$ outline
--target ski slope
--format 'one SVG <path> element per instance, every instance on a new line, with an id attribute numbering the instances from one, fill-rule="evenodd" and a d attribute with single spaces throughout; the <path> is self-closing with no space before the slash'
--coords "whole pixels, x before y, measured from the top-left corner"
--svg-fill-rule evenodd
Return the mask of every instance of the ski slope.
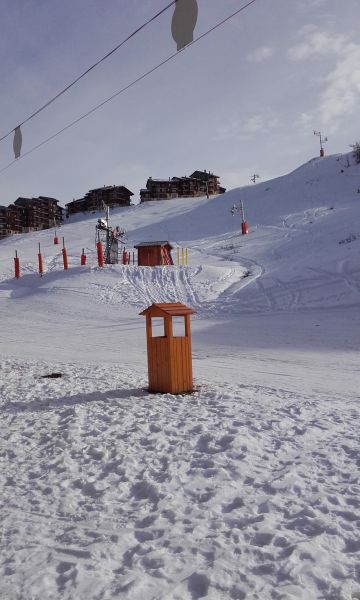
<path id="1" fill-rule="evenodd" d="M 111 224 L 127 229 L 129 248 L 141 241 L 168 239 L 173 245 L 189 248 L 189 265 L 157 268 L 116 265 L 97 268 L 93 234 L 98 214 L 72 217 L 58 233 L 65 238 L 70 268 L 63 272 L 60 247 L 53 245 L 53 231 L 34 232 L 0 241 L 1 371 L 2 433 L 2 546 L 0 598 L 132 599 L 211 600 L 250 598 L 351 600 L 360 597 L 358 442 L 359 413 L 360 199 L 360 169 L 350 154 L 313 159 L 289 175 L 212 198 L 166 200 L 110 211 Z M 147 393 L 145 322 L 138 313 L 153 302 L 181 301 L 197 310 L 192 323 L 195 394 L 180 397 Z M 251 234 L 239 236 L 240 216 L 231 217 L 230 208 L 242 198 Z M 13 257 L 16 248 L 21 261 L 22 278 L 13 279 Z M 37 273 L 38 242 L 44 255 L 45 274 L 41 279 Z M 88 255 L 87 267 L 79 267 L 82 247 Z M 41 378 L 52 371 L 63 374 L 59 379 Z"/>

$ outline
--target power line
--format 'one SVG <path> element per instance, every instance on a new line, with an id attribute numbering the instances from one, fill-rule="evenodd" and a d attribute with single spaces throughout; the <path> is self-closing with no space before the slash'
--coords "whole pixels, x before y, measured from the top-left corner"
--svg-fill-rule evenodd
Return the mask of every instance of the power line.
<path id="1" fill-rule="evenodd" d="M 32 119 L 49 106 L 65 93 L 90 72 L 112 55 L 124 45 L 133 37 L 169 9 L 172 5 L 176 4 L 177 0 L 173 0 L 170 3 L 133 32 L 114 48 L 96 62 L 82 73 L 73 81 L 69 84 L 57 94 L 24 120 L 0 138 L 0 142 L 5 139 L 17 129 Z"/>
<path id="2" fill-rule="evenodd" d="M 172 60 L 186 49 L 195 44 L 218 28 L 256 2 L 256 0 L 251 0 L 246 4 L 221 21 L 201 35 L 196 38 L 185 47 L 168 57 L 151 69 L 134 80 L 129 84 L 106 99 L 67 125 L 26 152 L 22 154 L 19 158 L 12 161 L 0 170 L 1 173 L 8 169 L 12 165 L 38 149 L 56 137 L 84 119 L 127 90 Z"/>

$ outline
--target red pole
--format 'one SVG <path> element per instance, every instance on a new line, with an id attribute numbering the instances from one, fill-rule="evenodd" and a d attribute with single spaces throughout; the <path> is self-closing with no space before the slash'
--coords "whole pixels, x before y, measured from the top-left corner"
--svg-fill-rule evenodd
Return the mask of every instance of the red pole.
<path id="1" fill-rule="evenodd" d="M 86 258 L 87 258 L 84 251 L 84 247 L 82 250 L 81 259 L 81 266 L 87 265 L 86 264 Z"/>
<path id="2" fill-rule="evenodd" d="M 54 245 L 58 245 L 59 243 L 59 239 L 57 235 L 56 229 L 55 228 L 54 241 L 53 239 Z"/>
<path id="3" fill-rule="evenodd" d="M 15 277 L 16 279 L 20 278 L 20 262 L 17 253 L 17 251 L 15 251 L 14 263 L 15 269 Z"/>
<path id="4" fill-rule="evenodd" d="M 68 261 L 67 252 L 65 247 L 64 236 L 63 238 L 63 246 L 62 250 L 63 260 L 63 264 L 64 270 L 67 270 L 68 268 Z"/>
<path id="5" fill-rule="evenodd" d="M 104 262 L 103 250 L 101 241 L 99 240 L 97 243 L 97 248 L 98 266 L 103 268 Z"/>
<path id="6" fill-rule="evenodd" d="M 39 273 L 41 277 L 43 274 L 43 258 L 41 253 L 40 242 L 39 244 L 38 261 Z"/>
<path id="7" fill-rule="evenodd" d="M 63 264 L 64 270 L 67 270 L 68 268 L 68 261 L 67 252 L 65 247 L 63 247 L 62 250 L 63 260 Z"/>
<path id="8" fill-rule="evenodd" d="M 241 199 L 240 204 L 240 209 L 242 218 L 241 227 L 242 235 L 245 235 L 249 233 L 249 228 L 248 224 L 245 219 L 244 208 L 243 202 Z"/>

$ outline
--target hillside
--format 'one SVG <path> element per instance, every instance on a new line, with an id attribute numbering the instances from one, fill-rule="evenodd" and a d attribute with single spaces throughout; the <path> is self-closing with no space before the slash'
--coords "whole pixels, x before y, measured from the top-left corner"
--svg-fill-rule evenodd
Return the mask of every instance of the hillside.
<path id="1" fill-rule="evenodd" d="M 60 247 L 54 246 L 52 230 L 20 235 L 0 241 L 0 278 L 3 438 L 0 449 L 6 463 L 2 473 L 4 537 L 0 596 L 6 598 L 130 599 L 213 600 L 250 598 L 351 600 L 360 597 L 359 546 L 358 430 L 360 265 L 360 168 L 349 154 L 312 160 L 286 176 L 210 198 L 167 200 L 111 211 L 111 224 L 127 229 L 129 248 L 140 241 L 164 239 L 189 250 L 189 266 L 155 267 L 113 265 L 100 270 L 96 265 L 94 243 L 97 214 L 73 217 L 60 229 L 68 250 L 70 269 L 63 272 Z M 192 305 L 193 365 L 197 392 L 180 397 L 147 393 L 145 322 L 138 313 L 153 302 L 177 301 Z M 243 199 L 250 235 L 240 236 L 240 215 L 231 216 L 230 208 Z M 36 274 L 38 242 L 44 254 L 45 275 L 41 278 Z M 13 279 L 13 257 L 16 248 L 21 261 L 22 278 Z M 87 267 L 79 267 L 81 248 L 89 255 Z M 63 376 L 53 380 L 40 377 L 55 370 Z"/>

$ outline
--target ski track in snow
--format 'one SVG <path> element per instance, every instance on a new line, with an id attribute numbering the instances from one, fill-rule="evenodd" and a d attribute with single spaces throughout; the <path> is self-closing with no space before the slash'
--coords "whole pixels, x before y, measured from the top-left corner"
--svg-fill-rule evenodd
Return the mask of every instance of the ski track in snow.
<path id="1" fill-rule="evenodd" d="M 244 266 L 218 267 L 207 268 L 200 265 L 196 267 L 155 267 L 151 269 L 144 267 L 114 267 L 114 273 L 117 279 L 115 284 L 92 283 L 90 287 L 95 287 L 97 291 L 97 299 L 98 303 L 123 304 L 129 304 L 141 308 L 154 302 L 164 302 L 179 301 L 190 305 L 196 309 L 200 315 L 206 316 L 220 312 L 229 314 L 236 309 L 236 301 L 234 304 L 234 296 L 247 284 Z"/>
<path id="2" fill-rule="evenodd" d="M 359 237 L 352 228 L 359 214 L 357 165 L 339 175 L 340 157 L 314 160 L 286 177 L 240 190 L 250 216 L 250 235 L 241 237 L 228 213 L 239 192 L 235 189 L 221 198 L 151 203 L 117 213 L 136 240 L 170 238 L 189 248 L 190 265 L 153 268 L 117 265 L 98 270 L 92 242 L 96 215 L 64 225 L 70 269 L 63 273 L 61 252 L 52 245 L 52 232 L 36 232 L 1 241 L 0 300 L 9 313 L 9 327 L 3 322 L 3 353 L 14 351 L 16 358 L 3 357 L 0 368 L 2 435 L 0 439 L 2 540 L 0 598 L 6 600 L 229 600 L 360 600 L 360 503 L 358 431 L 359 399 L 356 389 L 358 338 L 346 311 L 356 320 L 360 303 Z M 192 355 L 203 364 L 207 379 L 196 381 L 197 389 L 192 395 L 148 394 L 143 370 L 139 332 L 133 316 L 152 302 L 180 301 L 193 307 L 201 323 L 197 330 L 203 341 Z M 70 351 L 79 363 L 55 363 L 24 360 L 22 350 L 37 342 L 40 357 Z M 13 249 L 20 250 L 22 278 L 13 280 Z M 45 277 L 38 278 L 36 256 L 39 240 L 44 254 Z M 99 362 L 96 367 L 79 361 L 82 351 Z M 79 268 L 80 247 L 85 247 L 89 266 Z M 44 379 L 40 376 L 57 370 L 64 374 L 61 379 Z M 108 353 L 115 355 L 119 365 L 107 364 Z"/>
<path id="3" fill-rule="evenodd" d="M 111 368 L 64 365 L 62 380 L 40 379 L 43 374 L 59 370 L 59 366 L 4 359 L 1 369 L 1 387 L 3 434 L 1 443 L 2 471 L 2 542 L 0 598 L 127 599 L 169 599 L 314 598 L 338 599 L 351 598 L 347 580 L 359 580 L 360 485 L 355 473 L 360 466 L 357 432 L 350 425 L 360 416 L 357 402 L 348 399 L 315 395 L 302 397 L 288 390 L 256 386 L 210 386 L 202 383 L 194 394 L 181 396 L 147 394 L 144 380 L 121 368 L 117 376 Z"/>

